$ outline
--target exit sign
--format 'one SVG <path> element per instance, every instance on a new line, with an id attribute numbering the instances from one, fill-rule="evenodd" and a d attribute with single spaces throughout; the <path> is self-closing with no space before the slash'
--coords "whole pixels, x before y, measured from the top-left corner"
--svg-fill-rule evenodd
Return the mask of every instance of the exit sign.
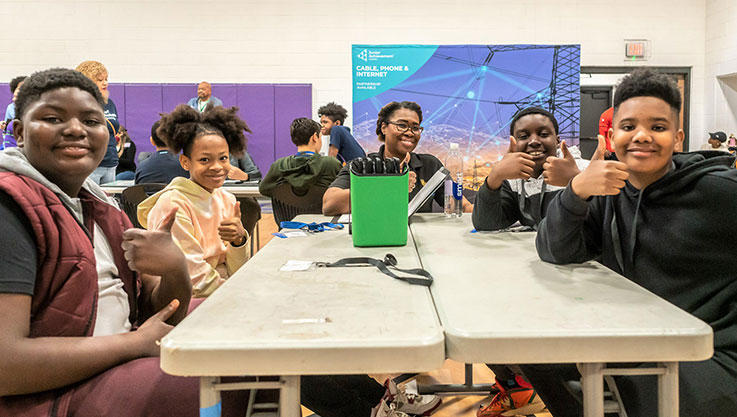
<path id="1" fill-rule="evenodd" d="M 632 40 L 625 40 L 625 60 L 646 60 L 650 55 L 650 40 L 634 39 Z"/>

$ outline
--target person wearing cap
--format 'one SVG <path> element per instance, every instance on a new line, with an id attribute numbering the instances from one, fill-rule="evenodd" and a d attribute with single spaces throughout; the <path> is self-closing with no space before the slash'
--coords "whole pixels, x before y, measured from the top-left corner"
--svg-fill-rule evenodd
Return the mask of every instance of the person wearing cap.
<path id="1" fill-rule="evenodd" d="M 724 132 L 720 131 L 716 131 L 718 132 L 709 133 L 709 138 L 707 142 L 701 146 L 700 150 L 716 150 L 726 152 L 730 152 L 726 144 L 727 136 Z"/>

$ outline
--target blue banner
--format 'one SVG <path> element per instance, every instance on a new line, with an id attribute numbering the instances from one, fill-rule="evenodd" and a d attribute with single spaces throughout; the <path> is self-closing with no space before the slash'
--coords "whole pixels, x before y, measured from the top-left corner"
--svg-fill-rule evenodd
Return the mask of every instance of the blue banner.
<path id="1" fill-rule="evenodd" d="M 382 106 L 392 101 L 415 101 L 422 107 L 424 130 L 416 151 L 433 154 L 443 161 L 451 143 L 458 143 L 464 158 L 464 187 L 477 189 L 489 171 L 492 162 L 502 157 L 509 145 L 509 122 L 516 112 L 527 107 L 536 106 L 551 111 L 557 119 L 560 129 L 560 137 L 570 145 L 577 145 L 579 137 L 580 82 L 580 45 L 536 45 L 520 44 L 514 45 L 352 45 L 353 97 L 353 135 L 367 152 L 376 151 L 380 145 L 375 134 L 377 115 Z"/>
<path id="2" fill-rule="evenodd" d="M 423 66 L 436 50 L 438 46 L 422 45 L 391 45 L 383 46 L 361 45 L 352 45 L 353 65 L 353 98 L 354 102 L 370 98 L 375 96 L 399 85 Z"/>

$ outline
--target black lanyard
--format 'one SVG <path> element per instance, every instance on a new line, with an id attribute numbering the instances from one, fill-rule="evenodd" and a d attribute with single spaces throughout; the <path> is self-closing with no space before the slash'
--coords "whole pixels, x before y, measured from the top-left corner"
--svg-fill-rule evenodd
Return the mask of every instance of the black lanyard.
<path id="1" fill-rule="evenodd" d="M 527 197 L 524 185 L 525 185 L 524 180 L 520 179 L 519 184 L 520 188 L 518 201 L 520 213 L 520 215 L 530 222 L 534 230 L 537 230 L 537 223 L 534 218 L 534 215 L 531 219 L 529 214 L 525 212 L 525 200 Z M 546 190 L 546 184 L 547 183 L 543 182 L 541 188 L 539 205 L 537 213 L 540 219 L 542 219 L 543 205 L 543 200 L 544 194 Z M 532 200 L 531 203 L 532 206 Z"/>
<path id="2" fill-rule="evenodd" d="M 383 260 L 366 257 L 362 257 L 344 258 L 332 263 L 326 262 L 316 262 L 317 267 L 346 267 L 375 266 L 383 273 L 389 276 L 406 282 L 413 285 L 419 285 L 429 287 L 433 283 L 433 278 L 430 273 L 421 268 L 409 269 L 401 269 L 396 267 L 397 261 L 395 257 L 391 254 L 387 254 Z M 389 266 L 397 271 L 413 275 L 418 275 L 418 277 L 399 276 L 390 271 Z"/>

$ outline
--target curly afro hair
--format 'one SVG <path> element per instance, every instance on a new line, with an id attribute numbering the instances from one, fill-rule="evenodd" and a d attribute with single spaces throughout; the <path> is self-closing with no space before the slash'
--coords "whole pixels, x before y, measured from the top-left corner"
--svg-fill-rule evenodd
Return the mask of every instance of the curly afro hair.
<path id="1" fill-rule="evenodd" d="M 378 136 L 379 141 L 384 142 L 385 138 L 381 130 L 383 124 L 388 123 L 391 116 L 394 112 L 400 109 L 407 109 L 415 112 L 418 116 L 419 122 L 421 123 L 423 119 L 422 112 L 420 105 L 414 102 L 406 101 L 398 102 L 394 101 L 387 104 L 379 111 L 376 126 L 376 133 Z"/>
<path id="2" fill-rule="evenodd" d="M 237 114 L 239 107 L 226 108 L 219 106 L 210 105 L 201 113 L 187 105 L 183 104 L 177 107 L 169 114 L 163 114 L 156 132 L 160 138 L 165 142 L 170 150 L 176 153 L 183 151 L 185 155 L 189 157 L 193 143 L 198 138 L 204 135 L 213 134 L 223 137 L 227 142 L 230 153 L 241 157 L 246 149 L 246 138 L 243 131 L 252 133 L 246 123 Z"/>
<path id="3" fill-rule="evenodd" d="M 15 77 L 10 81 L 9 86 L 11 94 L 13 94 L 19 85 L 21 83 L 28 77 L 26 76 L 19 76 Z"/>
<path id="4" fill-rule="evenodd" d="M 16 119 L 22 119 L 28 107 L 39 99 L 43 93 L 57 89 L 69 87 L 75 87 L 87 92 L 92 95 L 102 108 L 104 108 L 104 103 L 103 98 L 98 88 L 91 80 L 80 73 L 69 69 L 61 68 L 54 68 L 37 72 L 26 79 L 23 86 L 20 90 L 15 103 L 16 111 Z"/>
<path id="5" fill-rule="evenodd" d="M 343 125 L 348 113 L 346 109 L 342 106 L 334 102 L 332 102 L 320 107 L 318 110 L 318 116 L 326 116 L 333 122 L 340 121 L 340 124 Z"/>
<path id="6" fill-rule="evenodd" d="M 647 67 L 643 67 L 636 69 L 622 79 L 617 86 L 614 98 L 614 113 L 616 113 L 622 102 L 634 97 L 653 97 L 661 99 L 667 103 L 678 115 L 680 111 L 682 102 L 680 90 L 672 77 Z"/>
<path id="7" fill-rule="evenodd" d="M 515 113 L 510 122 L 510 135 L 514 136 L 514 128 L 517 121 L 523 117 L 528 115 L 535 114 L 539 114 L 544 116 L 548 118 L 553 124 L 556 136 L 559 134 L 559 126 L 558 122 L 552 113 L 542 108 L 538 107 L 529 107 L 521 110 Z"/>

